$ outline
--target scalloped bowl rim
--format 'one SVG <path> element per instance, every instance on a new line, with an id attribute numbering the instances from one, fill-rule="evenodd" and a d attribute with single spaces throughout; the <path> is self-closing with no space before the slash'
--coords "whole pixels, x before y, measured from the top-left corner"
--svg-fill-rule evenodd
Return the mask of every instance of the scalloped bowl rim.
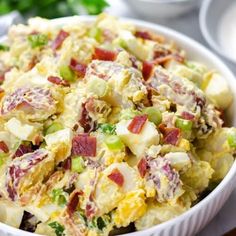
<path id="1" fill-rule="evenodd" d="M 236 81 L 234 75 L 221 59 L 201 44 L 185 35 L 167 27 L 141 20 L 134 19 L 122 17 L 120 19 L 124 21 L 133 23 L 135 26 L 140 27 L 145 29 L 149 29 L 162 34 L 169 39 L 171 39 L 179 45 L 181 43 L 188 46 L 189 48 L 193 48 L 199 52 L 196 54 L 203 55 L 207 61 L 213 61 L 209 64 L 214 64 L 216 69 L 218 69 L 223 72 L 228 83 L 233 93 L 235 104 L 236 98 Z M 228 185 L 233 184 L 233 182 L 236 178 L 236 160 L 235 160 L 229 171 L 222 181 L 220 182 L 214 190 L 198 203 L 185 212 L 178 216 L 172 219 L 144 230 L 128 233 L 122 235 L 129 236 L 137 236 L 148 235 L 160 230 L 169 226 L 174 225 L 178 222 L 181 222 L 184 218 L 188 218 L 194 214 L 194 213 L 202 208 L 206 207 L 210 201 L 214 200 L 214 198 L 224 190 Z M 67 24 L 70 22 L 75 22 L 78 20 L 86 22 L 93 22 L 96 16 L 71 16 L 69 17 L 65 17 L 53 19 L 52 18 L 51 22 L 56 25 L 62 25 Z M 13 227 L 0 222 L 0 229 L 7 233 L 15 235 L 26 236 L 39 236 L 39 234 L 32 233 L 22 230 Z M 234 126 L 236 123 L 236 115 L 235 113 L 234 122 Z M 182 45 L 181 48 L 185 48 Z"/>

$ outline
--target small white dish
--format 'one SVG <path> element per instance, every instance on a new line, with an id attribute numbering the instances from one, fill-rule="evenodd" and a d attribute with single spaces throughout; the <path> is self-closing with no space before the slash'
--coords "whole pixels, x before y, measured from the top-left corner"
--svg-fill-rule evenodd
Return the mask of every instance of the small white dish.
<path id="1" fill-rule="evenodd" d="M 133 10 L 139 15 L 147 19 L 170 18 L 173 18 L 183 14 L 189 11 L 198 6 L 201 1 L 202 0 L 126 0 L 126 3 L 130 5 Z"/>
<path id="2" fill-rule="evenodd" d="M 223 17 L 226 11 L 230 9 L 235 3 L 235 0 L 204 0 L 201 6 L 200 10 L 199 21 L 201 30 L 204 37 L 208 44 L 218 53 L 225 58 L 234 63 L 236 63 L 236 57 L 231 55 L 233 54 L 229 52 L 231 50 L 225 50 L 221 43 L 220 37 L 229 37 L 229 35 L 219 35 L 219 31 L 222 23 Z M 236 25 L 236 21 L 234 24 Z M 225 26 L 228 27 L 230 26 Z"/>

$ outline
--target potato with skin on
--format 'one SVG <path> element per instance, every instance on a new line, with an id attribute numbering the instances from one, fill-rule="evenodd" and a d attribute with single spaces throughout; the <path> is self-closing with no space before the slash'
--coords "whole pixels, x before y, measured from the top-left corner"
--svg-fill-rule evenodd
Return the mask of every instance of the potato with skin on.
<path id="1" fill-rule="evenodd" d="M 45 149 L 39 149 L 31 153 L 27 153 L 20 157 L 15 158 L 10 164 L 7 169 L 6 178 L 6 191 L 7 189 L 9 199 L 13 200 L 18 200 L 23 199 L 25 195 L 29 192 L 35 187 L 39 186 L 43 182 L 45 178 L 51 174 L 54 168 L 54 154 Z"/>

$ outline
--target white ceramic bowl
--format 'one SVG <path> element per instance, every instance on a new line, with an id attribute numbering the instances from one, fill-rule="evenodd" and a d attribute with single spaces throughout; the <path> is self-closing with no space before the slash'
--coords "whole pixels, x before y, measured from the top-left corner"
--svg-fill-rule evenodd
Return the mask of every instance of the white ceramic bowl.
<path id="1" fill-rule="evenodd" d="M 199 20 L 201 31 L 208 44 L 218 53 L 225 58 L 232 62 L 235 67 L 236 61 L 236 59 L 231 54 L 226 52 L 222 46 L 220 45 L 219 34 L 219 28 L 222 17 L 227 10 L 234 4 L 235 0 L 229 0 L 225 1 L 219 0 L 204 0 L 202 5 L 201 6 L 200 11 Z M 227 35 L 224 36 L 227 37 Z"/>
<path id="2" fill-rule="evenodd" d="M 179 216 L 162 224 L 154 226 L 146 230 L 126 234 L 126 236 L 150 236 L 148 235 L 157 236 L 186 236 L 193 235 L 200 231 L 217 213 L 221 208 L 235 187 L 236 175 L 236 161 L 235 161 L 229 172 L 217 187 L 207 196 L 201 201 L 186 212 Z M 234 108 L 236 103 L 236 81 L 232 73 L 220 59 L 207 49 L 195 41 L 175 31 L 158 25 L 138 20 L 124 19 L 123 20 L 132 22 L 139 27 L 148 29 L 161 34 L 175 41 L 181 48 L 185 49 L 189 58 L 205 63 L 210 68 L 215 69 L 223 75 L 228 82 L 232 90 L 234 97 L 234 102 L 228 110 L 227 115 L 231 124 L 232 125 L 236 126 L 236 111 L 232 109 Z M 16 229 L 7 225 L 0 223 L 0 235 L 3 236 L 33 236 L 37 235 L 20 230 Z M 93 21 L 93 17 L 84 16 L 76 17 L 61 18 L 52 20 L 52 24 L 60 25 L 67 24 L 80 20 L 87 21 Z"/>
<path id="3" fill-rule="evenodd" d="M 126 0 L 126 3 L 129 4 L 134 11 L 141 16 L 146 18 L 147 19 L 169 18 L 177 17 L 178 16 L 188 12 L 189 11 L 196 7 L 200 4 L 201 0 Z"/>

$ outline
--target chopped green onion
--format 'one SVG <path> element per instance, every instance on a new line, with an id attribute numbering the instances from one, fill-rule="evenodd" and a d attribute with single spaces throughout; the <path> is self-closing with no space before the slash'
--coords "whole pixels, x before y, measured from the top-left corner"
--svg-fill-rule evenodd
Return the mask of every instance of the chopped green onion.
<path id="1" fill-rule="evenodd" d="M 52 192 L 51 197 L 53 202 L 59 205 L 60 206 L 65 206 L 67 202 L 67 200 L 68 194 L 61 189 L 59 188 L 57 189 L 53 189 Z"/>
<path id="2" fill-rule="evenodd" d="M 74 82 L 76 80 L 76 76 L 74 72 L 71 70 L 69 66 L 65 65 L 64 65 L 59 68 L 60 76 L 65 80 L 69 82 Z"/>
<path id="3" fill-rule="evenodd" d="M 115 134 L 116 132 L 115 133 L 116 127 L 116 126 L 111 124 L 105 123 L 103 124 L 99 124 L 99 128 L 103 133 L 108 134 Z"/>
<path id="4" fill-rule="evenodd" d="M 124 145 L 119 137 L 115 135 L 111 135 L 107 137 L 106 136 L 105 143 L 110 150 L 120 150 L 124 148 Z"/>
<path id="5" fill-rule="evenodd" d="M 83 171 L 85 168 L 85 164 L 83 158 L 80 156 L 72 158 L 72 162 L 71 167 L 72 171 L 78 172 L 79 173 L 83 172 Z"/>
<path id="6" fill-rule="evenodd" d="M 140 112 L 138 110 L 130 109 L 123 109 L 121 112 L 120 116 L 120 120 L 126 120 L 133 119 L 136 115 L 140 115 Z"/>
<path id="7" fill-rule="evenodd" d="M 98 96 L 99 97 L 105 97 L 103 96 L 107 95 L 108 91 L 109 91 L 107 82 L 105 80 L 97 78 L 95 78 L 90 80 L 89 79 L 88 86 L 88 92 L 90 92 Z"/>
<path id="8" fill-rule="evenodd" d="M 7 154 L 2 152 L 0 154 L 0 167 L 4 164 L 5 160 L 5 159 L 7 156 Z"/>
<path id="9" fill-rule="evenodd" d="M 58 222 L 54 221 L 55 222 L 52 222 L 48 224 L 50 227 L 54 229 L 56 235 L 59 236 L 64 236 L 64 232 L 65 228 L 60 224 Z"/>
<path id="10" fill-rule="evenodd" d="M 121 47 L 125 49 L 127 48 L 127 44 L 125 40 L 123 39 L 119 39 L 119 43 L 120 47 Z"/>
<path id="11" fill-rule="evenodd" d="M 84 212 L 80 210 L 77 212 L 79 217 L 83 223 L 83 224 L 87 225 L 87 219 Z"/>
<path id="12" fill-rule="evenodd" d="M 179 128 L 184 131 L 190 131 L 192 129 L 192 125 L 193 125 L 192 121 L 187 120 L 179 118 L 177 118 L 175 124 L 176 127 Z"/>
<path id="13" fill-rule="evenodd" d="M 48 39 L 46 35 L 42 34 L 32 34 L 28 36 L 28 40 L 31 45 L 32 48 L 40 47 L 46 45 L 48 43 Z"/>
<path id="14" fill-rule="evenodd" d="M 233 131 L 229 132 L 228 137 L 227 135 L 227 140 L 230 147 L 232 148 L 236 148 L 236 132 L 231 132 Z"/>
<path id="15" fill-rule="evenodd" d="M 102 33 L 101 29 L 97 27 L 92 27 L 89 32 L 89 36 L 96 39 L 96 41 L 100 42 L 101 41 Z"/>
<path id="16" fill-rule="evenodd" d="M 0 44 L 0 51 L 9 51 L 10 47 L 6 45 L 2 44 Z"/>
<path id="17" fill-rule="evenodd" d="M 152 122 L 157 125 L 159 125 L 161 123 L 162 119 L 162 115 L 161 113 L 157 108 L 153 107 L 148 107 L 144 109 L 143 112 L 143 113 L 148 115 L 148 120 Z"/>
<path id="18" fill-rule="evenodd" d="M 87 224 L 88 228 L 95 229 L 99 230 L 101 232 L 110 224 L 111 220 L 111 216 L 107 214 L 104 215 L 99 217 L 95 217 L 91 219 L 93 220 L 88 221 Z"/>
<path id="19" fill-rule="evenodd" d="M 58 131 L 62 129 L 63 129 L 63 127 L 60 123 L 56 122 L 52 123 L 46 130 L 45 133 L 46 135 L 57 132 Z"/>

